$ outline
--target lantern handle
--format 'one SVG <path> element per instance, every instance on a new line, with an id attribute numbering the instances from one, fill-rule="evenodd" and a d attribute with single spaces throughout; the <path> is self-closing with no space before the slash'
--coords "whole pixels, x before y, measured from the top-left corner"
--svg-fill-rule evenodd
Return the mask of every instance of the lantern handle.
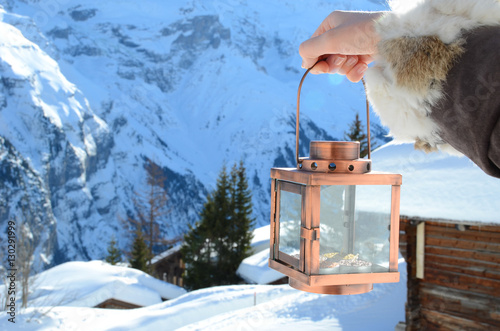
<path id="1" fill-rule="evenodd" d="M 312 66 L 306 70 L 300 81 L 298 89 L 297 98 L 296 121 L 296 157 L 297 167 L 301 163 L 299 155 L 299 125 L 300 103 L 300 97 L 302 85 L 305 78 L 309 72 L 313 69 L 315 65 L 324 60 L 325 59 L 320 59 Z M 367 97 L 367 93 L 366 84 L 363 78 L 362 81 L 364 87 L 366 98 L 366 105 L 367 127 L 367 135 L 368 159 L 371 159 L 371 148 L 370 125 L 370 121 L 369 102 Z"/>

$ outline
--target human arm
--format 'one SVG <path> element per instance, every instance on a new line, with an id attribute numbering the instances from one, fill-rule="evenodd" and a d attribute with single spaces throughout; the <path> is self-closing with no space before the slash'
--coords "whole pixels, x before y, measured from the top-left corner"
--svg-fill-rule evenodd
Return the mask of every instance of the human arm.
<path id="1" fill-rule="evenodd" d="M 500 0 L 465 0 L 451 4 L 445 0 L 428 0 L 412 4 L 409 8 L 398 9 L 385 15 L 374 24 L 380 37 L 373 67 L 369 68 L 365 75 L 368 96 L 382 123 L 390 129 L 390 133 L 396 141 L 416 144 L 414 148 L 429 151 L 441 150 L 452 154 L 465 155 L 491 176 L 500 177 L 500 93 L 492 91 L 500 82 Z"/>
<path id="2" fill-rule="evenodd" d="M 375 48 L 373 52 L 366 51 L 375 64 L 366 71 L 367 93 L 373 108 L 396 141 L 416 144 L 415 148 L 427 151 L 441 150 L 454 154 L 464 154 L 490 175 L 500 177 L 500 88 L 500 64 L 498 39 L 500 35 L 500 0 L 466 0 L 452 3 L 446 0 L 427 0 L 406 3 L 390 12 L 384 13 L 371 22 L 374 28 Z M 362 77 L 353 75 L 352 70 L 347 72 L 347 78 L 355 82 Z M 300 51 L 304 58 L 313 57 L 318 53 Z M 329 68 L 323 64 L 317 72 L 328 72 Z M 475 111 L 466 112 L 467 107 Z"/>

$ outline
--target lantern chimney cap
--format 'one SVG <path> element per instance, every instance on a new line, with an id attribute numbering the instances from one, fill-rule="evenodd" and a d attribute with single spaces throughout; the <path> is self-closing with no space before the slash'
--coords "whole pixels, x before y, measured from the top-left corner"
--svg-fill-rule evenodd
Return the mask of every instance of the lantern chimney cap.
<path id="1" fill-rule="evenodd" d="M 355 142 L 347 141 L 310 141 L 310 159 L 331 160 L 354 160 L 360 158 L 360 143 L 356 141 Z"/>

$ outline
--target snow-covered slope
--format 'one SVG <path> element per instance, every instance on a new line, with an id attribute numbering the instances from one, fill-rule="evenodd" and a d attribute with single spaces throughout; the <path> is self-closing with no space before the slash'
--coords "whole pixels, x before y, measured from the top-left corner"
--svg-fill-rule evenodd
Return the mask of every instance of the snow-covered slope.
<path id="1" fill-rule="evenodd" d="M 0 191 L 1 197 L 0 226 L 10 219 L 26 220 L 37 244 L 38 270 L 45 266 L 71 260 L 103 258 L 111 234 L 115 234 L 121 248 L 128 247 L 130 239 L 120 220 L 137 214 L 133 204 L 135 193 L 145 189 L 146 175 L 145 164 L 153 162 L 161 166 L 166 176 L 170 212 L 162 224 L 162 231 L 166 237 L 180 236 L 197 218 L 207 193 L 213 188 L 221 166 L 244 160 L 253 194 L 254 211 L 258 226 L 268 222 L 269 194 L 269 167 L 293 164 L 295 93 L 302 71 L 297 50 L 299 43 L 310 35 L 325 15 L 333 9 L 382 9 L 382 1 L 288 1 L 192 0 L 100 1 L 2 0 L 0 13 L 2 38 L 0 42 Z M 364 98 L 361 85 L 350 84 L 338 76 L 311 76 L 304 85 L 301 128 L 301 154 L 306 156 L 309 139 L 340 139 L 357 112 L 363 112 Z M 374 135 L 382 137 L 384 133 L 374 118 Z"/>

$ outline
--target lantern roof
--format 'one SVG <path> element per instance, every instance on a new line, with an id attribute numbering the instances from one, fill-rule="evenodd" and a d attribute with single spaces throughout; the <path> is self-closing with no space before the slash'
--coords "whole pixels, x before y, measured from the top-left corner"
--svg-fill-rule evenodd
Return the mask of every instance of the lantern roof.
<path id="1" fill-rule="evenodd" d="M 271 177 L 276 179 L 314 186 L 319 185 L 402 185 L 402 177 L 400 174 L 396 174 L 373 171 L 368 173 L 358 174 L 339 174 L 319 172 L 313 172 L 298 170 L 294 168 L 271 168 Z"/>

